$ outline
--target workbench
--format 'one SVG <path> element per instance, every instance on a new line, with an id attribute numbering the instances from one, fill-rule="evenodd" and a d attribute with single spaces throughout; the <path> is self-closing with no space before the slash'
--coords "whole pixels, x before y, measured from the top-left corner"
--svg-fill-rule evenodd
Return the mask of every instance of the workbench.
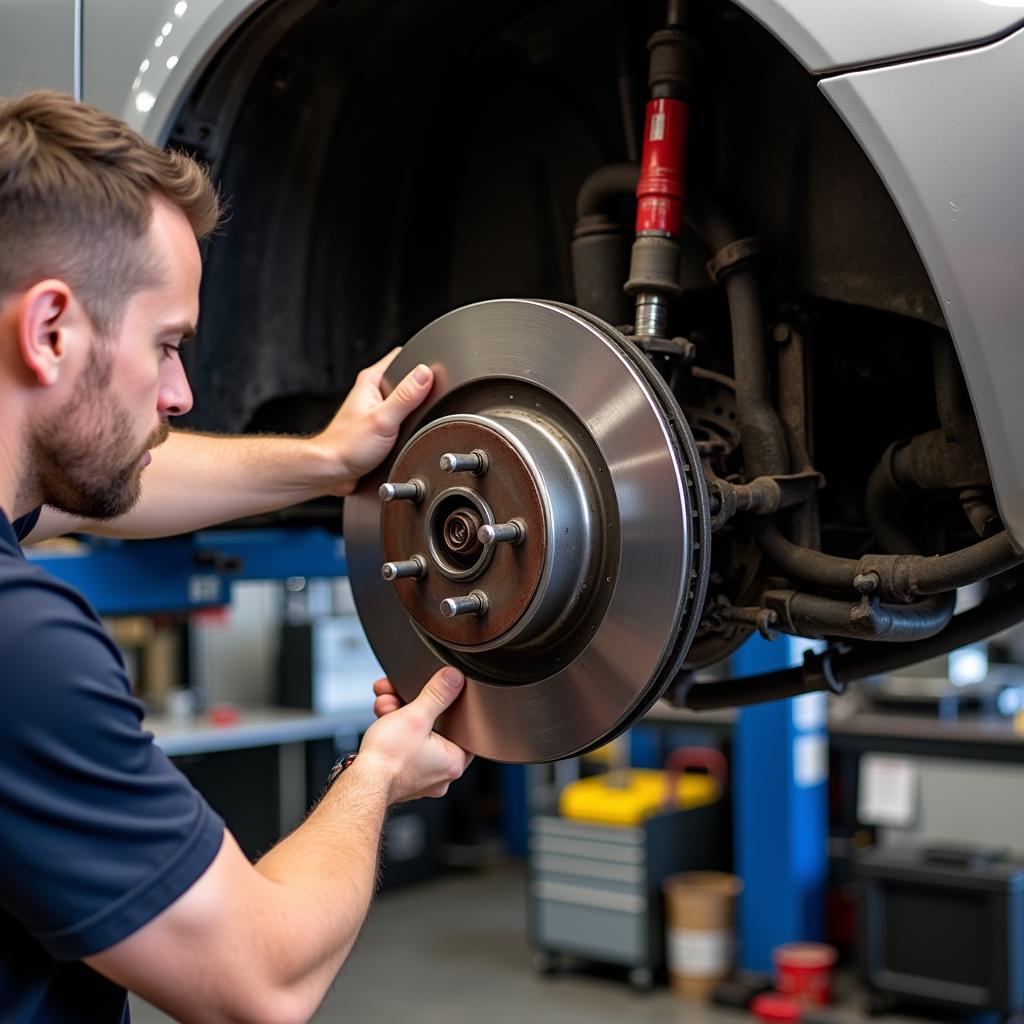
<path id="1" fill-rule="evenodd" d="M 833 750 L 866 751 L 1004 761 L 1024 761 L 1024 734 L 1016 729 L 1011 718 L 988 718 L 966 715 L 956 719 L 941 719 L 937 716 L 898 712 L 883 712 L 862 708 L 850 713 L 842 710 L 830 712 L 828 726 L 830 746 Z M 718 736 L 729 735 L 737 713 L 731 710 L 701 712 L 674 708 L 660 701 L 646 715 L 642 724 L 663 726 L 676 725 Z"/>
<path id="2" fill-rule="evenodd" d="M 1024 819 L 999 809 L 1019 805 L 1024 786 L 1024 735 L 1009 717 L 990 718 L 967 714 L 953 720 L 914 712 L 882 712 L 867 706 L 853 708 L 848 697 L 833 702 L 827 728 L 833 776 L 830 822 L 833 862 L 844 859 L 842 837 L 851 837 L 863 829 L 858 817 L 860 764 L 864 755 L 883 755 L 907 761 L 915 774 L 914 819 L 904 825 L 879 828 L 879 842 L 929 841 L 939 839 L 969 843 L 981 840 L 1024 852 Z M 730 745 L 736 711 L 697 712 L 660 705 L 650 711 L 643 723 L 665 729 L 676 727 L 704 734 L 710 743 Z"/>

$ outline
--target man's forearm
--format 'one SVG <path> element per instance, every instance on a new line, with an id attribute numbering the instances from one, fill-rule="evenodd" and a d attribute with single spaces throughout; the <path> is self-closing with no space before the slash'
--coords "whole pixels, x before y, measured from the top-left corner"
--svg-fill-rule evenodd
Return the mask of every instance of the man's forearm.
<path id="1" fill-rule="evenodd" d="M 153 462 L 142 474 L 142 496 L 134 511 L 114 521 L 77 525 L 84 532 L 133 539 L 160 537 L 188 532 L 233 519 L 280 509 L 339 489 L 338 468 L 324 449 L 312 439 L 296 437 L 207 435 L 173 430 L 165 443 L 152 452 Z"/>
<path id="2" fill-rule="evenodd" d="M 398 699 L 390 685 L 376 689 L 375 713 L 381 716 L 364 734 L 357 761 L 339 778 L 304 823 L 252 867 L 231 835 L 227 833 L 215 860 L 185 894 L 140 929 L 107 950 L 87 958 L 88 965 L 180 1018 L 214 1024 L 229 1020 L 305 1021 L 313 1014 L 355 942 L 371 901 L 377 878 L 381 829 L 389 803 L 445 794 L 450 783 L 463 774 L 471 756 L 434 731 L 438 716 L 450 707 L 464 687 L 464 676 L 450 667 L 436 673 L 406 707 L 391 707 L 388 697 Z"/>
<path id="3" fill-rule="evenodd" d="M 219 1024 L 225 1020 L 307 1020 L 312 1016 L 355 942 L 373 895 L 378 870 L 380 835 L 389 797 L 386 776 L 359 762 L 341 777 L 306 821 L 253 867 L 229 834 L 212 865 L 182 898 L 134 934 L 106 951 L 87 958 L 88 964 L 112 980 L 141 995 L 177 1018 Z"/>
<path id="4" fill-rule="evenodd" d="M 352 949 L 370 905 L 378 878 L 380 839 L 388 804 L 386 781 L 366 760 L 356 762 L 333 786 L 304 823 L 255 864 L 259 872 L 279 885 L 287 916 L 293 916 L 298 929 L 282 929 L 289 937 L 275 949 L 274 959 L 280 983 L 304 993 L 317 1005 Z"/>

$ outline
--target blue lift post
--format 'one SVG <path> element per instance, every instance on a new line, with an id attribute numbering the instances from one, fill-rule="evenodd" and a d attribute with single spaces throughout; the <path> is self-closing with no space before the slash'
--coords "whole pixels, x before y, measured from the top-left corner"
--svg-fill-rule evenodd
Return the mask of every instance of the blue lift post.
<path id="1" fill-rule="evenodd" d="M 785 942 L 823 939 L 828 857 L 828 769 L 827 696 L 819 693 L 744 708 L 739 712 L 733 732 L 734 870 L 745 882 L 738 913 L 739 964 L 749 971 L 771 971 L 771 949 Z M 733 672 L 740 677 L 799 663 L 803 651 L 788 637 L 769 642 L 755 635 L 733 655 Z"/>
<path id="2" fill-rule="evenodd" d="M 230 600 L 230 586 L 235 580 L 284 579 L 291 577 L 334 577 L 348 574 L 343 539 L 319 528 L 283 528 L 279 529 L 205 531 L 165 540 L 115 541 L 92 539 L 67 549 L 47 547 L 25 549 L 26 557 L 84 593 L 100 615 L 147 614 L 191 610 L 225 604 Z"/>

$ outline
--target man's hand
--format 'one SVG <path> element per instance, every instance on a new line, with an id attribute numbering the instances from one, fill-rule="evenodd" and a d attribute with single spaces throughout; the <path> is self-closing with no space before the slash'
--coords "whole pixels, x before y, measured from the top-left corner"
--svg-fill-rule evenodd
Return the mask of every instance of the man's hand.
<path id="1" fill-rule="evenodd" d="M 337 467 L 337 482 L 330 492 L 340 496 L 351 493 L 360 477 L 377 467 L 393 448 L 403 420 L 423 402 L 429 393 L 433 382 L 433 373 L 427 365 L 420 364 L 404 377 L 385 399 L 381 392 L 381 383 L 388 367 L 400 350 L 396 348 L 382 359 L 359 373 L 351 391 L 327 428 L 313 439 L 326 451 Z"/>
<path id="2" fill-rule="evenodd" d="M 464 676 L 456 669 L 447 666 L 433 676 L 414 700 L 404 706 L 388 680 L 381 680 L 373 686 L 377 697 L 374 709 L 379 718 L 365 733 L 359 752 L 359 766 L 381 772 L 389 781 L 389 803 L 398 803 L 426 796 L 443 797 L 451 782 L 461 777 L 472 760 L 472 755 L 433 731 L 434 721 L 456 700 L 464 685 Z"/>
<path id="3" fill-rule="evenodd" d="M 405 702 L 401 699 L 390 680 L 386 678 L 381 678 L 374 683 L 373 688 L 375 699 L 373 710 L 376 717 L 381 718 L 403 706 Z"/>

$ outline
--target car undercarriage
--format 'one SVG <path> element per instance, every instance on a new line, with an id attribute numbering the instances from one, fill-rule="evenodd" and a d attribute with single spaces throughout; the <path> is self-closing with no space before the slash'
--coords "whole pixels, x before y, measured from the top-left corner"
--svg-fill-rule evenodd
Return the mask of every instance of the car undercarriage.
<path id="1" fill-rule="evenodd" d="M 358 368 L 409 338 L 394 374 L 424 360 L 445 370 L 428 405 L 409 422 L 393 458 L 346 503 L 345 529 L 354 589 L 369 636 L 396 685 L 414 690 L 439 662 L 459 663 L 480 686 L 449 726 L 470 748 L 503 760 L 545 760 L 585 750 L 621 731 L 661 697 L 696 708 L 743 704 L 818 689 L 840 691 L 848 681 L 939 654 L 1024 618 L 1014 570 L 1023 558 L 1001 523 L 979 428 L 940 303 L 901 216 L 863 150 L 807 72 L 762 26 L 730 4 L 603 3 L 300 3 L 264 4 L 224 45 L 183 104 L 169 141 L 206 160 L 229 203 L 230 220 L 206 253 L 200 341 L 191 357 L 196 429 L 311 432 L 324 423 Z M 796 667 L 756 678 L 705 682 L 696 673 L 723 660 L 754 632 L 826 639 Z M 648 150 L 666 122 L 686 161 L 677 196 Z M 991 579 L 981 607 L 954 617 L 956 589 Z M 336 507 L 327 504 L 290 513 L 337 524 Z M 667 202 L 683 223 L 658 223 Z M 438 460 L 476 454 L 448 471 Z"/>

